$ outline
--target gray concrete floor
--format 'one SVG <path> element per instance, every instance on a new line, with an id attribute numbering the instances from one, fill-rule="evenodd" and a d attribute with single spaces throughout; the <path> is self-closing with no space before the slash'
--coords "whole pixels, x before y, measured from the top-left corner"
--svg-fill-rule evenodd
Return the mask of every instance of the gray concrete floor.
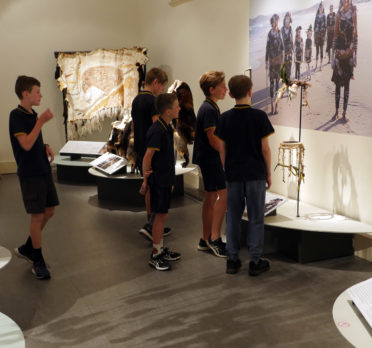
<path id="1" fill-rule="evenodd" d="M 40 282 L 32 277 L 29 263 L 14 257 L 0 273 L 0 311 L 12 318 L 24 331 L 27 347 L 232 347 L 350 347 L 346 340 L 340 335 L 332 320 L 332 306 L 338 295 L 348 287 L 371 276 L 372 264 L 356 257 L 342 258 L 307 264 L 298 264 L 275 255 L 269 256 L 273 270 L 256 278 L 247 276 L 248 259 L 246 250 L 242 250 L 243 267 L 237 275 L 225 275 L 225 260 L 196 250 L 201 231 L 201 202 L 188 196 L 175 200 L 169 215 L 168 224 L 175 232 L 165 240 L 168 245 L 182 253 L 182 259 L 175 263 L 172 272 L 158 272 L 148 266 L 151 244 L 139 236 L 138 229 L 144 224 L 145 212 L 114 204 L 98 202 L 96 186 L 57 184 L 61 205 L 57 208 L 55 216 L 46 228 L 43 241 L 43 253 L 51 268 L 52 280 Z M 24 211 L 16 175 L 4 175 L 0 181 L 0 245 L 12 250 L 27 238 L 29 220 Z"/>

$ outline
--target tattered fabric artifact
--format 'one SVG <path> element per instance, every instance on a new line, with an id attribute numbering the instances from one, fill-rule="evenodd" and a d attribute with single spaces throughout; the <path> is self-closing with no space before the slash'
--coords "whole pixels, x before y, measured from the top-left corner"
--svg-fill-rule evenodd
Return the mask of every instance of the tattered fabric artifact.
<path id="1" fill-rule="evenodd" d="M 138 67 L 145 65 L 148 60 L 145 48 L 134 48 L 128 49 L 124 48 L 115 50 L 98 49 L 90 52 L 58 53 L 57 63 L 61 73 L 57 80 L 61 90 L 66 90 L 66 98 L 68 115 L 67 122 L 67 139 L 76 139 L 101 128 L 101 123 L 106 117 L 120 119 L 130 119 L 131 104 L 138 92 L 138 86 L 139 78 Z"/>

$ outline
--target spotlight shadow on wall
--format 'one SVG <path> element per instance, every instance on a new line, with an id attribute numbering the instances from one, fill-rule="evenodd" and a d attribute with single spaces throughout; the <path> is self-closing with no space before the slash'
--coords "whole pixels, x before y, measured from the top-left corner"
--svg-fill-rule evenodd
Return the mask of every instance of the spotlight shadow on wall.
<path id="1" fill-rule="evenodd" d="M 335 154 L 333 162 L 333 183 L 334 205 L 334 209 L 335 213 L 342 214 L 357 220 L 360 220 L 359 208 L 357 198 L 357 193 L 351 165 L 348 156 L 347 147 L 341 146 L 340 150 Z"/>
<path id="2" fill-rule="evenodd" d="M 169 4 L 171 7 L 175 7 L 183 4 L 189 2 L 194 1 L 192 0 L 169 0 Z"/>

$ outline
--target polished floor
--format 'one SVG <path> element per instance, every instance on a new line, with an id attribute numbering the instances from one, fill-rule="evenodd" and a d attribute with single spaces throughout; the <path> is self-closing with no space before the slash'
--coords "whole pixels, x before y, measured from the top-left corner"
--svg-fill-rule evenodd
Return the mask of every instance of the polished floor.
<path id="1" fill-rule="evenodd" d="M 238 275 L 226 275 L 224 260 L 196 250 L 201 230 L 201 202 L 188 195 L 175 201 L 169 215 L 169 224 L 175 232 L 165 240 L 169 246 L 182 253 L 182 259 L 174 264 L 171 272 L 158 272 L 148 266 L 151 244 L 138 235 L 138 229 L 144 222 L 145 212 L 116 204 L 98 203 L 96 186 L 57 184 L 61 203 L 44 233 L 43 252 L 51 268 L 52 280 L 40 282 L 32 277 L 29 263 L 14 257 L 0 273 L 0 311 L 13 319 L 24 331 L 27 348 L 62 347 L 227 347 L 231 348 L 248 347 L 310 347 L 351 347 L 339 333 L 332 320 L 332 306 L 338 295 L 348 287 L 371 276 L 372 264 L 356 257 L 349 257 L 306 264 L 298 264 L 277 255 L 270 255 L 273 270 L 256 278 L 247 276 L 247 250 L 242 250 L 243 267 Z M 0 245 L 11 249 L 25 241 L 28 231 L 28 220 L 22 204 L 17 177 L 13 175 L 3 175 L 0 181 Z"/>

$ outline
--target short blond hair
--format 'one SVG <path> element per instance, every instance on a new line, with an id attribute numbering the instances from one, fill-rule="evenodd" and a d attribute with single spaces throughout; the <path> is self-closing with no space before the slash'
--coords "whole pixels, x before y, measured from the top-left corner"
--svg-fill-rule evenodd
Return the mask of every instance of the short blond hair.
<path id="1" fill-rule="evenodd" d="M 214 88 L 223 81 L 224 81 L 225 77 L 225 76 L 224 72 L 216 71 L 208 71 L 203 74 L 200 79 L 199 83 L 202 90 L 205 96 L 208 97 L 210 96 L 210 87 Z"/>

